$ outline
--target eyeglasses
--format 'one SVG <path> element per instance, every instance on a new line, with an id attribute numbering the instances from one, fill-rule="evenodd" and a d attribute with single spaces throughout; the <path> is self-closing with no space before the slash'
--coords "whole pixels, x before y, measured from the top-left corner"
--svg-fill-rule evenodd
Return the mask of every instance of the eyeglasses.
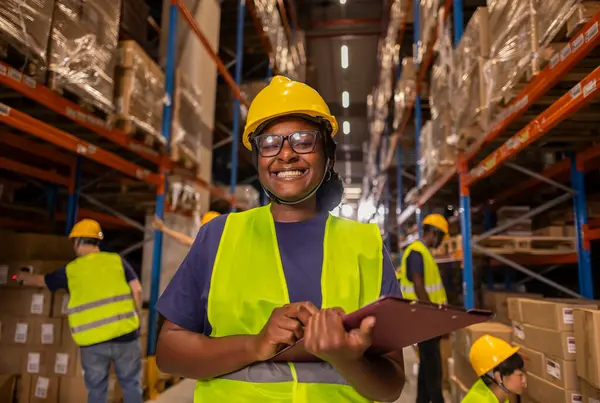
<path id="1" fill-rule="evenodd" d="M 303 130 L 284 136 L 266 133 L 256 136 L 253 141 L 262 157 L 272 157 L 276 156 L 281 152 L 284 142 L 287 140 L 293 151 L 298 154 L 307 154 L 314 151 L 319 134 L 319 130 Z"/>

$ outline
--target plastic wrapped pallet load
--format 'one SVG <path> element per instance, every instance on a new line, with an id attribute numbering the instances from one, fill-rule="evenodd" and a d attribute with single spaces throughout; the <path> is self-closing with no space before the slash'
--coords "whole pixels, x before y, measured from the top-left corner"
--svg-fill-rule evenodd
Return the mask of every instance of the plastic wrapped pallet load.
<path id="1" fill-rule="evenodd" d="M 172 132 L 171 147 L 171 155 L 173 160 L 182 162 L 189 168 L 196 167 L 199 173 L 201 161 L 202 138 L 212 138 L 208 135 L 213 131 L 204 122 L 202 118 L 202 94 L 200 90 L 190 82 L 188 78 L 179 70 L 176 77 L 177 81 L 175 93 L 173 128 Z"/>
<path id="2" fill-rule="evenodd" d="M 164 141 L 161 134 L 161 129 L 163 110 L 164 86 L 164 74 L 160 68 L 144 51 L 134 40 L 127 40 L 119 43 L 118 66 L 116 73 L 115 105 L 117 118 L 123 121 L 126 133 L 132 133 L 136 127 L 160 141 Z"/>
<path id="3" fill-rule="evenodd" d="M 76 95 L 83 101 L 90 103 L 106 113 L 112 113 L 114 109 L 113 101 L 114 93 L 114 76 L 121 4 L 121 0 L 56 0 L 49 50 L 50 54 L 49 67 L 51 74 L 50 86 L 54 89 L 59 91 L 66 90 Z"/>
<path id="4" fill-rule="evenodd" d="M 398 129 L 404 115 L 406 108 L 414 102 L 416 90 L 416 75 L 414 61 L 410 58 L 406 58 L 402 60 L 402 69 L 400 77 L 396 85 L 394 96 L 394 120 L 393 125 L 394 131 Z"/>
<path id="5" fill-rule="evenodd" d="M 486 105 L 487 121 L 491 123 L 502 113 L 502 106 L 514 98 L 519 89 L 518 84 L 529 80 L 539 72 L 541 63 L 540 50 L 547 46 L 551 42 L 566 23 L 570 15 L 575 11 L 574 6 L 581 0 L 488 0 L 487 5 L 489 13 L 489 25 L 491 42 L 489 60 L 485 63 L 483 71 L 486 91 Z"/>
<path id="6" fill-rule="evenodd" d="M 419 65 L 421 64 L 429 46 L 434 44 L 431 43 L 435 33 L 436 24 L 440 7 L 440 0 L 420 0 L 419 5 L 419 28 L 420 28 L 418 44 L 417 63 Z"/>
<path id="7" fill-rule="evenodd" d="M 22 55 L 33 60 L 32 69 L 26 72 L 31 75 L 36 75 L 38 69 L 45 70 L 47 63 L 47 48 L 50 35 L 52 16 L 54 8 L 54 0 L 2 0 L 0 3 L 0 45 L 5 56 L 9 56 L 8 49 L 4 46 L 7 44 L 15 49 Z"/>

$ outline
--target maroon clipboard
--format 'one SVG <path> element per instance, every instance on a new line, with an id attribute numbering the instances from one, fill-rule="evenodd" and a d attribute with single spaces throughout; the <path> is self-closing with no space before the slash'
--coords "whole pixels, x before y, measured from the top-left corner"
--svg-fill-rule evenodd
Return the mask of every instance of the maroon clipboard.
<path id="1" fill-rule="evenodd" d="M 371 316 L 376 317 L 376 322 L 373 332 L 373 342 L 368 354 L 381 355 L 393 351 L 400 351 L 405 347 L 453 332 L 457 330 L 471 325 L 488 321 L 494 317 L 493 312 L 473 309 L 469 310 L 424 302 L 409 300 L 392 296 L 386 296 L 360 309 L 345 316 L 344 323 L 346 330 L 357 329 L 364 318 Z M 303 346 L 303 340 L 301 339 L 293 345 L 287 347 L 272 357 L 271 361 L 314 361 L 318 359 L 307 352 Z"/>

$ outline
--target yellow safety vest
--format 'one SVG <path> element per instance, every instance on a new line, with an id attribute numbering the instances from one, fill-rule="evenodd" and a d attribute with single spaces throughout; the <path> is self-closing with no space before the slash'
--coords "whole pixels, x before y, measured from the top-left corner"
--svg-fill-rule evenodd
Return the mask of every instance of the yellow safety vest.
<path id="1" fill-rule="evenodd" d="M 279 253 L 274 222 L 268 205 L 240 213 L 235 213 L 228 216 L 220 242 L 213 269 L 207 305 L 207 315 L 212 328 L 211 337 L 258 334 L 274 309 L 290 303 L 286 281 Z M 254 364 L 235 372 L 215 379 L 197 382 L 195 391 L 194 402 L 279 403 L 288 402 L 301 403 L 324 402 L 370 402 L 355 391 L 330 364 L 322 362 L 297 362 L 279 363 L 264 362 Z M 382 271 L 382 242 L 378 227 L 372 224 L 364 224 L 331 216 L 327 220 L 324 239 L 324 253 L 321 279 L 322 297 L 322 308 L 341 307 L 348 313 L 378 299 L 381 293 Z"/>
<path id="2" fill-rule="evenodd" d="M 418 299 L 413 283 L 407 279 L 407 273 L 406 260 L 412 251 L 418 252 L 422 255 L 424 267 L 424 278 L 425 288 L 431 302 L 438 304 L 447 304 L 447 298 L 446 293 L 437 263 L 428 248 L 420 240 L 416 240 L 409 245 L 405 250 L 402 257 L 400 272 L 396 275 L 400 282 L 401 290 L 404 298 L 414 300 Z"/>
<path id="3" fill-rule="evenodd" d="M 133 332 L 139 328 L 139 319 L 131 291 L 126 279 L 121 257 L 116 253 L 99 252 L 89 254 L 79 258 L 68 264 L 66 268 L 69 290 L 68 319 L 74 341 L 81 346 L 87 346 L 111 340 L 117 337 Z"/>
<path id="4" fill-rule="evenodd" d="M 498 399 L 482 379 L 479 379 L 471 388 L 461 403 L 499 403 Z M 505 399 L 503 403 L 509 403 L 509 399 Z"/>

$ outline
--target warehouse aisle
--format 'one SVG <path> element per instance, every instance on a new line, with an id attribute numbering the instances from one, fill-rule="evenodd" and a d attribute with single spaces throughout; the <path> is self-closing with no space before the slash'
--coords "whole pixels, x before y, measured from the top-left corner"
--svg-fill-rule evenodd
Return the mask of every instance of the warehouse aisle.
<path id="1" fill-rule="evenodd" d="M 396 403 L 413 403 L 416 401 L 417 379 L 414 370 L 414 366 L 417 362 L 416 356 L 414 351 L 411 347 L 404 350 L 405 360 L 405 368 L 407 376 L 407 382 L 401 397 Z M 181 403 L 193 403 L 194 380 L 184 380 L 168 390 L 157 399 L 146 403 L 170 403 L 174 402 Z M 446 395 L 446 401 L 449 402 L 449 400 Z"/>

